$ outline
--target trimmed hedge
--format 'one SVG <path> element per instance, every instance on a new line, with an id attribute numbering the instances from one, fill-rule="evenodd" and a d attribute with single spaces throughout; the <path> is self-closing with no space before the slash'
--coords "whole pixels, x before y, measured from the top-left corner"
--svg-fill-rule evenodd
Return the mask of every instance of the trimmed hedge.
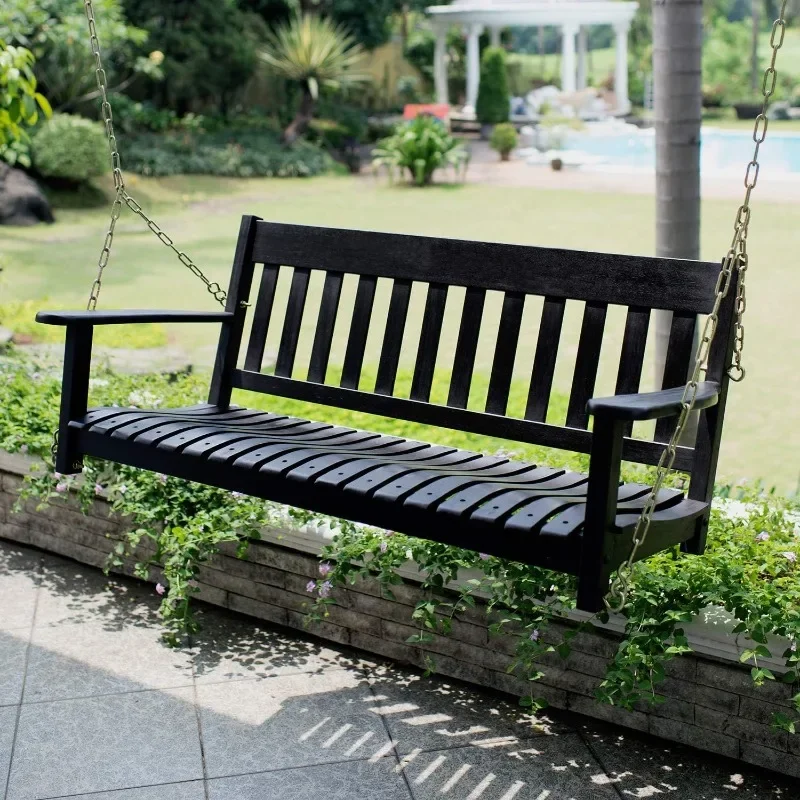
<path id="1" fill-rule="evenodd" d="M 102 125 L 81 117 L 63 114 L 57 114 L 42 125 L 33 138 L 31 148 L 33 166 L 43 177 L 63 180 L 75 183 L 80 183 L 103 174 L 110 170 L 110 162 L 105 134 Z"/>
<path id="2" fill-rule="evenodd" d="M 496 124 L 509 121 L 510 101 L 505 50 L 498 47 L 489 47 L 484 52 L 481 65 L 480 87 L 476 107 L 476 117 L 483 124 Z"/>

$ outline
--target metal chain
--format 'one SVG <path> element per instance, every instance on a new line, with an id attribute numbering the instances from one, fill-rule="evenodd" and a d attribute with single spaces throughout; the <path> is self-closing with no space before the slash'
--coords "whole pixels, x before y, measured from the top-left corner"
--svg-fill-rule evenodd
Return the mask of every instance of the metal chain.
<path id="1" fill-rule="evenodd" d="M 675 460 L 678 447 L 695 404 L 699 380 L 708 358 L 717 330 L 720 308 L 729 291 L 734 270 L 738 270 L 739 282 L 736 300 L 736 316 L 733 360 L 727 371 L 731 380 L 740 381 L 746 376 L 742 361 L 744 338 L 743 318 L 746 308 L 745 276 L 748 267 L 747 238 L 751 215 L 750 198 L 757 183 L 760 167 L 758 159 L 761 145 L 765 141 L 768 127 L 767 109 L 777 84 L 776 58 L 784 40 L 788 0 L 783 0 L 778 17 L 773 24 L 770 40 L 772 55 L 762 82 L 762 109 L 755 122 L 753 137 L 755 145 L 753 157 L 747 166 L 744 181 L 746 191 L 744 199 L 736 214 L 733 241 L 723 261 L 715 289 L 715 298 L 712 310 L 706 320 L 691 375 L 682 395 L 681 410 L 674 432 L 659 461 L 651 492 L 634 529 L 631 550 L 627 559 L 618 569 L 605 602 L 606 608 L 612 612 L 620 612 L 626 604 L 633 564 L 639 550 L 646 540 L 658 500 L 658 495 Z"/>
<path id="2" fill-rule="evenodd" d="M 128 193 L 121 167 L 121 162 L 114 130 L 112 109 L 108 97 L 107 75 L 103 66 L 99 41 L 96 28 L 93 0 L 84 0 L 84 7 L 89 30 L 91 50 L 95 60 L 95 75 L 98 89 L 101 99 L 101 111 L 109 147 L 114 185 L 116 192 L 112 206 L 110 222 L 98 262 L 98 272 L 91 288 L 87 306 L 87 310 L 95 310 L 102 286 L 103 275 L 109 261 L 117 221 L 121 212 L 123 203 L 144 221 L 161 242 L 175 253 L 181 263 L 203 282 L 208 292 L 224 307 L 227 299 L 227 294 L 217 282 L 210 281 L 202 271 L 186 253 L 177 249 L 172 239 L 161 229 L 159 225 L 144 212 L 140 204 Z"/>

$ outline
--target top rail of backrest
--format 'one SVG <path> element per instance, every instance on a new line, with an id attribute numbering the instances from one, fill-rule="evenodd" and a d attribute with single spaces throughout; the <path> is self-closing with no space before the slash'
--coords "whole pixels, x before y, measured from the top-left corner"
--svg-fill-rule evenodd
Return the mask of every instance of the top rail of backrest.
<path id="1" fill-rule="evenodd" d="M 258 221 L 253 244 L 252 261 L 263 263 L 446 284 L 621 305 L 705 313 L 711 310 L 719 263 L 589 252 L 531 246 L 288 224 Z"/>

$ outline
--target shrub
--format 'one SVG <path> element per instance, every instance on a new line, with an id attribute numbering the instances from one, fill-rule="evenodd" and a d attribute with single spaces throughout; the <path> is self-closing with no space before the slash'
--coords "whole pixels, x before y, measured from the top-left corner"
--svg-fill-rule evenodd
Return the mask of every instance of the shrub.
<path id="1" fill-rule="evenodd" d="M 37 131 L 32 142 L 32 158 L 34 167 L 43 177 L 59 179 L 72 183 L 80 183 L 103 174 L 109 170 L 110 166 L 107 144 L 103 127 L 99 124 L 80 117 L 62 114 L 56 114 Z"/>
<path id="2" fill-rule="evenodd" d="M 502 123 L 495 126 L 490 139 L 490 146 L 500 154 L 502 160 L 507 160 L 512 150 L 517 146 L 518 140 L 518 135 L 514 126 L 509 123 Z"/>
<path id="3" fill-rule="evenodd" d="M 388 167 L 391 178 L 397 173 L 402 174 L 407 171 L 411 181 L 418 186 L 425 186 L 430 184 L 437 169 L 451 166 L 458 172 L 461 168 L 465 171 L 469 158 L 469 154 L 460 142 L 453 137 L 439 120 L 429 115 L 420 115 L 415 119 L 398 128 L 395 134 L 382 141 L 373 153 L 373 166 L 377 168 L 383 166 Z"/>
<path id="4" fill-rule="evenodd" d="M 479 121 L 484 124 L 495 124 L 508 121 L 510 108 L 510 99 L 506 63 L 506 52 L 501 48 L 490 47 L 485 50 L 482 58 L 481 67 L 480 87 L 476 107 L 476 115 Z"/>

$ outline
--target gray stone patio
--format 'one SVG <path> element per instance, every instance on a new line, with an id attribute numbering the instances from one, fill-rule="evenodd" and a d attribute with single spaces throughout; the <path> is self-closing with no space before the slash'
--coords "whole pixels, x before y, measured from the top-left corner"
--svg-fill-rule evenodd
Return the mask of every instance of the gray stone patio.
<path id="1" fill-rule="evenodd" d="M 0 541 L 0 799 L 40 800 L 71 797 L 86 800 L 424 800 L 595 800 L 670 796 L 684 800 L 723 800 L 727 798 L 795 798 L 800 796 L 792 781 L 573 715 L 552 713 L 532 723 L 513 702 L 472 687 L 421 676 L 410 670 L 215 610 L 203 611 L 203 631 L 179 651 L 161 644 L 156 597 L 148 586 L 121 579 L 108 580 L 96 570 Z"/>

